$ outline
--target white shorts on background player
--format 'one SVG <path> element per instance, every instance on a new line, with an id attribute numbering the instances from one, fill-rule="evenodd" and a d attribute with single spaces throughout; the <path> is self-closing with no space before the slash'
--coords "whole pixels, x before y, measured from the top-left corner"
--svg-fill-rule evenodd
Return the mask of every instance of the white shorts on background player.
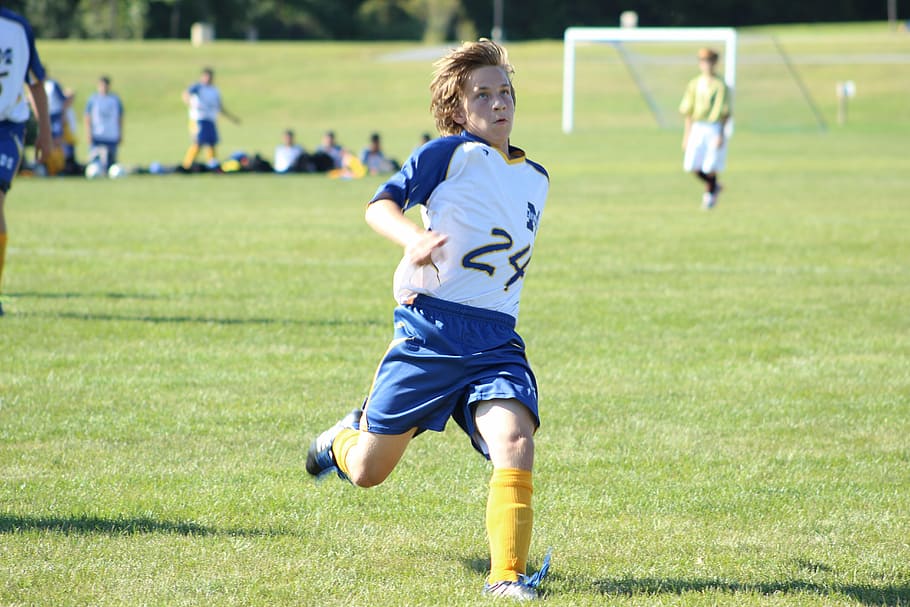
<path id="1" fill-rule="evenodd" d="M 692 123 L 684 156 L 683 169 L 688 172 L 702 171 L 707 174 L 715 173 L 721 171 L 725 168 L 727 145 L 725 138 L 723 147 L 717 148 L 718 138 L 722 134 L 723 125 L 719 123 L 697 121 Z"/>

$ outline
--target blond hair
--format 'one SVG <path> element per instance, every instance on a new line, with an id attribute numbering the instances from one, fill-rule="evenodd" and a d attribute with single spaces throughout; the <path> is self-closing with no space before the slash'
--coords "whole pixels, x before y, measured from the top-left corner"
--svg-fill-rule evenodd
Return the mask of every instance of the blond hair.
<path id="1" fill-rule="evenodd" d="M 441 135 L 453 135 L 462 133 L 463 126 L 455 122 L 454 116 L 463 101 L 468 76 L 477 68 L 491 66 L 502 68 L 509 80 L 513 102 L 515 98 L 515 91 L 511 84 L 514 69 L 509 62 L 506 49 L 485 37 L 476 42 L 465 42 L 458 48 L 454 49 L 435 63 L 434 77 L 430 85 L 431 97 L 430 109 L 434 117 L 437 129 Z"/>
<path id="2" fill-rule="evenodd" d="M 712 63 L 716 63 L 719 58 L 719 54 L 713 49 L 705 47 L 706 48 L 701 48 L 698 52 L 698 58 L 701 60 L 706 60 Z"/>

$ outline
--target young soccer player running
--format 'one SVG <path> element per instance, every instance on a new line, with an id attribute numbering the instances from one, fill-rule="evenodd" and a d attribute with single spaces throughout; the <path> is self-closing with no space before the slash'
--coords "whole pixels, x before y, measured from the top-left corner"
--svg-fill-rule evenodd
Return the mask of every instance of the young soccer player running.
<path id="1" fill-rule="evenodd" d="M 690 81 L 681 102 L 679 110 L 685 117 L 685 126 L 682 145 L 684 152 L 684 170 L 691 172 L 704 182 L 705 190 L 702 200 L 703 209 L 708 210 L 714 207 L 722 187 L 718 181 L 718 174 L 725 166 L 727 149 L 724 128 L 731 115 L 730 92 L 724 80 L 716 75 L 715 71 L 718 60 L 718 53 L 712 49 L 704 48 L 698 52 L 699 65 L 701 74 Z"/>
<path id="2" fill-rule="evenodd" d="M 45 71 L 37 52 L 31 27 L 26 19 L 0 5 L 0 45 L 3 61 L 0 67 L 0 279 L 2 279 L 7 243 L 7 229 L 4 212 L 5 200 L 19 166 L 23 152 L 26 123 L 29 117 L 29 99 L 38 119 L 38 133 L 36 143 L 36 161 L 42 162 L 51 155 L 53 148 L 47 98 L 44 86 Z M 1 303 L 0 305 L 0 316 L 4 315 Z"/>
<path id="3" fill-rule="evenodd" d="M 394 275 L 394 337 L 377 370 L 370 393 L 362 405 L 313 441 L 307 455 L 306 470 L 315 477 L 332 472 L 362 488 L 380 484 L 390 475 L 415 435 L 427 430 L 441 431 L 452 417 L 493 466 L 485 521 L 491 553 L 491 571 L 482 591 L 487 594 L 523 600 L 537 598 L 537 587 L 548 566 L 547 560 L 535 576 L 525 575 L 533 523 L 531 499 L 534 435 L 539 424 L 536 380 L 526 357 L 524 342 L 515 330 L 520 295 L 549 187 L 547 171 L 509 143 L 515 115 L 515 93 L 511 80 L 513 71 L 504 48 L 483 38 L 460 46 L 438 61 L 430 88 L 432 112 L 441 137 L 420 147 L 397 174 L 380 187 L 366 209 L 366 221 L 378 233 L 402 247 L 405 253 Z M 402 213 L 415 205 L 422 205 L 425 227 L 418 226 Z"/>

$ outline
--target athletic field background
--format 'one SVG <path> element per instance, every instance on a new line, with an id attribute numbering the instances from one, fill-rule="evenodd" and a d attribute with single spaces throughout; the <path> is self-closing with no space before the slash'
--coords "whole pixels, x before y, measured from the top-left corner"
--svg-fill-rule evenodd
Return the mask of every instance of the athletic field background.
<path id="1" fill-rule="evenodd" d="M 544 587 L 548 605 L 717 605 L 904 606 L 910 603 L 910 35 L 879 24 L 754 29 L 752 42 L 777 34 L 829 126 L 820 131 L 782 64 L 764 49 L 740 58 L 736 129 L 718 209 L 702 213 L 698 182 L 681 171 L 680 131 L 658 128 L 624 66 L 594 47 L 581 60 L 575 134 L 561 134 L 562 44 L 555 41 L 511 44 L 518 104 L 513 141 L 550 170 L 551 191 L 525 288 L 519 325 L 540 383 L 543 424 L 537 438 L 532 571 L 552 546 L 554 565 Z M 174 175 L 105 180 L 17 178 L 6 202 L 10 241 L 4 278 L 0 344 L 0 593 L 1 605 L 479 605 L 488 556 L 483 521 L 490 469 L 456 427 L 417 438 L 387 483 L 365 492 L 335 480 L 313 484 L 302 467 L 309 440 L 361 401 L 391 334 L 391 275 L 401 253 L 363 224 L 363 207 L 382 180 L 333 181 L 323 176 Z M 127 107 L 123 165 L 177 164 L 187 146 L 187 120 L 179 93 L 211 64 L 228 108 L 244 120 L 238 127 L 221 121 L 222 158 L 237 150 L 269 156 L 285 127 L 311 150 L 327 128 L 355 152 L 378 130 L 390 155 L 404 159 L 431 124 L 427 87 L 437 50 L 407 44 L 221 43 L 195 50 L 185 43 L 38 42 L 51 74 L 77 90 L 80 114 L 98 76 L 106 73 Z M 846 125 L 836 125 L 835 82 L 856 82 Z"/>

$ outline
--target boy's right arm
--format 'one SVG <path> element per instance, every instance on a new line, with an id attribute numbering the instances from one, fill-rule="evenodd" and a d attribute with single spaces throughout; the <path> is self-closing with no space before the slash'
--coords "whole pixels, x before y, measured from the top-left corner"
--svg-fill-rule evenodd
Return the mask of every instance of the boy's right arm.
<path id="1" fill-rule="evenodd" d="M 412 263 L 416 265 L 426 265 L 432 263 L 431 254 L 443 245 L 447 239 L 445 235 L 423 229 L 405 216 L 402 210 L 397 203 L 390 199 L 379 199 L 367 206 L 365 217 L 368 224 L 376 232 L 403 247 L 405 256 Z"/>

